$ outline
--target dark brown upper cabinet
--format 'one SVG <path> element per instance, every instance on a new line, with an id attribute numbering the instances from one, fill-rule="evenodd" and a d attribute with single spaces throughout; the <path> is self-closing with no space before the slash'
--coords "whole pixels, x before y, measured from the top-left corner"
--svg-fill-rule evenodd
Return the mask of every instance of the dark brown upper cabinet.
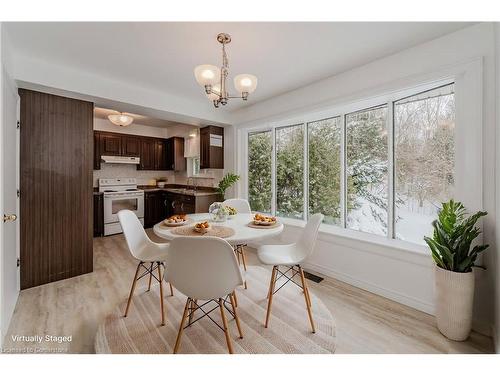
<path id="1" fill-rule="evenodd" d="M 184 157 L 184 138 L 180 137 L 174 137 L 167 139 L 140 136 L 136 135 L 124 134 L 98 131 L 94 131 L 94 170 L 101 169 L 101 156 L 105 155 L 110 156 L 119 156 L 140 157 L 140 163 L 136 168 L 140 170 L 167 170 L 182 171 L 186 170 L 186 160 Z"/>
<path id="2" fill-rule="evenodd" d="M 186 160 L 184 156 L 184 138 L 180 137 L 172 137 L 166 140 L 166 165 L 168 170 L 181 171 L 186 171 Z"/>
<path id="3" fill-rule="evenodd" d="M 140 157 L 141 151 L 141 142 L 139 137 L 135 136 L 123 136 L 122 139 L 122 156 Z"/>
<path id="4" fill-rule="evenodd" d="M 156 140 L 153 138 L 149 138 L 143 137 L 141 140 L 140 164 L 138 165 L 138 169 L 145 170 L 156 170 L 155 148 L 156 144 Z"/>
<path id="5" fill-rule="evenodd" d="M 208 126 L 200 129 L 200 169 L 224 169 L 224 127 Z"/>
<path id="6" fill-rule="evenodd" d="M 158 170 L 168 170 L 167 160 L 166 149 L 166 140 L 157 140 L 155 143 L 155 169 Z"/>
<path id="7" fill-rule="evenodd" d="M 122 135 L 118 134 L 108 133 L 100 133 L 100 155 L 113 156 L 122 156 Z"/>

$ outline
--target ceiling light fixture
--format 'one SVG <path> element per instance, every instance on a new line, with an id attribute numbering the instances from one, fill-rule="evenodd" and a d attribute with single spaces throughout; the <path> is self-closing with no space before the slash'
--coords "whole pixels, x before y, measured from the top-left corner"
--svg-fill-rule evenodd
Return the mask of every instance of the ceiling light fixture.
<path id="1" fill-rule="evenodd" d="M 121 126 L 127 126 L 131 124 L 134 120 L 135 119 L 131 116 L 121 113 L 117 114 L 113 114 L 109 115 L 108 116 L 109 121 L 116 125 Z"/>
<path id="2" fill-rule="evenodd" d="M 229 72 L 229 63 L 225 48 L 225 45 L 231 43 L 231 38 L 229 34 L 221 33 L 217 37 L 217 41 L 222 44 L 222 66 L 220 69 L 213 65 L 199 65 L 194 70 L 194 74 L 197 81 L 204 88 L 208 99 L 212 101 L 215 107 L 219 108 L 219 104 L 226 105 L 229 98 L 240 98 L 246 101 L 248 99 L 248 95 L 255 91 L 257 84 L 257 77 L 250 74 L 239 74 L 234 79 L 234 84 L 236 89 L 240 96 L 229 96 L 227 89 L 226 82 Z"/>

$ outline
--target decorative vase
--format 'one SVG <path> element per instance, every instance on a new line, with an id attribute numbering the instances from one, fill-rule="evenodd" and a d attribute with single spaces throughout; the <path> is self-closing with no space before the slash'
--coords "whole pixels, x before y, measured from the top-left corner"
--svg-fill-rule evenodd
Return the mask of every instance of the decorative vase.
<path id="1" fill-rule="evenodd" d="M 217 222 L 225 222 L 227 218 L 228 214 L 222 202 L 215 202 L 210 205 L 209 209 L 209 213 L 212 221 Z"/>
<path id="2" fill-rule="evenodd" d="M 455 341 L 463 341 L 467 339 L 471 330 L 474 293 L 474 272 L 460 273 L 446 270 L 436 266 L 435 271 L 436 310 L 435 314 L 439 331 L 448 338 Z"/>

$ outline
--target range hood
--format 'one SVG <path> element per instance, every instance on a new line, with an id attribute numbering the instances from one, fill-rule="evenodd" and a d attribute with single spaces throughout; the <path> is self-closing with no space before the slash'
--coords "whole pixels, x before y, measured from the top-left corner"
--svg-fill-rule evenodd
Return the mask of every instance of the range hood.
<path id="1" fill-rule="evenodd" d="M 102 161 L 106 163 L 125 164 L 133 164 L 137 165 L 140 164 L 140 158 L 138 157 L 117 156 L 108 156 L 102 155 L 104 156 L 101 156 Z"/>

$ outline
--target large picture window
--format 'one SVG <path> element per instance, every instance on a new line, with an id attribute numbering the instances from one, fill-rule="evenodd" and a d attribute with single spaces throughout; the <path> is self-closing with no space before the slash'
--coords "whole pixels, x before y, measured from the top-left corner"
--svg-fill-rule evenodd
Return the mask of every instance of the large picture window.
<path id="1" fill-rule="evenodd" d="M 347 185 L 347 213 L 346 226 L 349 228 L 371 233 L 386 235 L 388 228 L 388 217 L 387 213 L 388 203 L 388 160 L 387 137 L 387 106 L 383 106 L 353 113 L 346 115 L 346 163 Z"/>
<path id="2" fill-rule="evenodd" d="M 276 129 L 276 201 L 277 199 L 276 213 L 278 216 L 303 219 L 304 197 L 304 134 L 302 125 L 295 125 Z"/>
<path id="3" fill-rule="evenodd" d="M 437 216 L 437 211 L 443 201 L 447 201 L 453 196 L 454 178 L 454 144 L 455 112 L 454 85 L 452 84 L 403 99 L 394 103 L 395 155 L 395 227 L 396 237 L 403 240 L 419 243 L 424 243 L 423 239 L 424 235 L 431 235 L 433 230 L 431 224 Z"/>
<path id="4" fill-rule="evenodd" d="M 308 178 L 309 198 L 309 215 L 316 213 L 323 213 L 325 216 L 324 223 L 339 225 L 341 217 L 341 164 L 340 160 L 341 156 L 341 120 L 339 116 L 333 118 L 307 123 L 308 135 L 308 156 L 309 174 Z"/>
<path id="5" fill-rule="evenodd" d="M 264 213 L 271 213 L 271 207 L 272 193 L 271 188 L 272 184 L 271 175 L 272 141 L 272 135 L 271 131 L 264 131 L 266 132 L 250 133 L 248 136 L 248 189 L 249 203 L 252 210 Z"/>
<path id="6" fill-rule="evenodd" d="M 248 135 L 249 160 L 248 181 L 250 203 L 253 210 L 271 213 L 279 217 L 306 220 L 315 213 L 322 213 L 325 217 L 322 223 L 424 245 L 423 236 L 432 234 L 432 221 L 436 219 L 441 203 L 455 197 L 455 103 L 454 84 L 449 81 L 426 90 L 406 90 L 374 103 L 379 105 L 371 107 L 351 103 L 345 106 L 350 109 L 317 119 L 309 118 L 290 126 L 277 126 L 272 130 Z"/>

